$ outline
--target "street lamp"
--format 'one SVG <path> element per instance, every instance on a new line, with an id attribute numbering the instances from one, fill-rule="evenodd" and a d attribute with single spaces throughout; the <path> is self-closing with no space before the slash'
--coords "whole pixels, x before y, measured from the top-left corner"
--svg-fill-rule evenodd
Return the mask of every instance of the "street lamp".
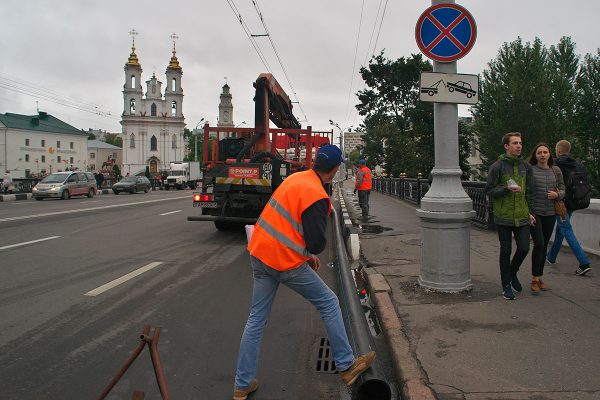
<path id="1" fill-rule="evenodd" d="M 195 146 L 194 157 L 194 161 L 197 161 L 197 138 L 199 133 L 198 132 L 198 127 L 204 120 L 204 118 L 201 118 L 201 119 L 196 126 L 195 130 L 194 128 Z"/>
<path id="2" fill-rule="evenodd" d="M 242 125 L 246 125 L 246 123 L 247 122 L 243 121 L 241 123 L 235 126 L 236 128 L 241 126 Z"/>
<path id="3" fill-rule="evenodd" d="M 344 144 L 344 132 L 345 130 L 353 127 L 353 125 L 347 126 L 348 127 L 342 129 L 339 124 L 330 119 L 329 121 L 330 125 L 337 127 L 339 131 L 340 135 L 340 150 L 341 150 L 345 160 L 347 157 L 345 153 Z"/>

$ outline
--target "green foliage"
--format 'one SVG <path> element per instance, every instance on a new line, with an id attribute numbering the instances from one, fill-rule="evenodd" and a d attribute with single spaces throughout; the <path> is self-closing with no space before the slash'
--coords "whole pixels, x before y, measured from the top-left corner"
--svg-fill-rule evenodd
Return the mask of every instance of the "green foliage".
<path id="1" fill-rule="evenodd" d="M 595 55 L 587 54 L 585 57 L 576 80 L 577 98 L 575 109 L 575 116 L 577 123 L 577 130 L 575 134 L 574 142 L 572 151 L 575 156 L 581 159 L 586 166 L 591 177 L 593 189 L 593 196 L 597 199 L 600 195 L 600 77 L 600 49 Z"/>
<path id="2" fill-rule="evenodd" d="M 114 164 L 112 168 L 117 179 L 120 179 L 121 175 L 121 171 L 117 164 Z"/>
<path id="3" fill-rule="evenodd" d="M 119 135 L 115 133 L 116 134 L 107 133 L 105 137 L 105 142 L 121 148 L 123 147 L 123 143 L 122 139 Z"/>
<path id="4" fill-rule="evenodd" d="M 96 135 L 92 133 L 89 133 L 88 138 L 88 140 L 94 140 L 96 139 Z"/>
<path id="5" fill-rule="evenodd" d="M 388 175 L 397 176 L 403 172 L 410 176 L 415 176 L 419 172 L 428 174 L 434 164 L 433 133 L 433 105 L 419 101 L 419 86 L 420 72 L 432 70 L 431 62 L 423 60 L 420 54 L 400 58 L 396 60 L 387 59 L 382 53 L 374 57 L 367 68 L 361 68 L 361 74 L 366 84 L 366 88 L 358 93 L 360 103 L 356 106 L 360 115 L 366 117 L 361 128 L 363 132 L 362 138 L 365 143 L 361 150 L 361 157 L 369 160 L 370 165 L 381 165 Z"/>

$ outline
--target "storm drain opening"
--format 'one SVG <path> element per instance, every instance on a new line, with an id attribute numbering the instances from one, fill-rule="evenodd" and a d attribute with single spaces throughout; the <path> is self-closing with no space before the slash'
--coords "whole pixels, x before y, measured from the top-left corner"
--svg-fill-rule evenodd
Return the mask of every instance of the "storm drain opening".
<path id="1" fill-rule="evenodd" d="M 329 342 L 327 338 L 321 337 L 317 356 L 316 371 L 318 372 L 334 374 L 338 372 L 335 365 L 335 361 L 333 359 L 331 350 Z"/>

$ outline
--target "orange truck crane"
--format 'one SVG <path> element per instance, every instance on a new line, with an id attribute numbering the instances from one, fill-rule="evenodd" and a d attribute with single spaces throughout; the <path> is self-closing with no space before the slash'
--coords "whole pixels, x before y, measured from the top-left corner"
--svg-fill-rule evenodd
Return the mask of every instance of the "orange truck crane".
<path id="1" fill-rule="evenodd" d="M 304 130 L 292 112 L 293 106 L 288 96 L 276 80 L 271 74 L 262 73 L 254 83 L 255 93 L 255 128 L 212 127 L 204 124 L 203 161 L 203 176 L 201 192 L 193 192 L 193 206 L 200 210 L 200 215 L 189 216 L 187 221 L 213 221 L 217 230 L 228 230 L 255 223 L 272 194 L 287 176 L 295 172 L 311 168 L 314 155 L 320 146 L 331 143 L 333 139 L 333 131 L 313 131 L 310 125 Z M 278 128 L 270 128 L 269 121 L 275 124 Z"/>

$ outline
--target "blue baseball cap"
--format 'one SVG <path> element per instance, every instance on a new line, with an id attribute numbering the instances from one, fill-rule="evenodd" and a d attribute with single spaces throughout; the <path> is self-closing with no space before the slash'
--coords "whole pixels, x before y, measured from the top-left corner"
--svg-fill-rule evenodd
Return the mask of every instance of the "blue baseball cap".
<path id="1" fill-rule="evenodd" d="M 366 164 L 366 160 L 365 159 L 361 159 L 360 161 L 359 159 L 359 164 Z"/>
<path id="2" fill-rule="evenodd" d="M 317 152 L 315 159 L 315 166 L 326 170 L 330 170 L 344 162 L 341 150 L 335 145 L 328 144 L 320 147 Z"/>

